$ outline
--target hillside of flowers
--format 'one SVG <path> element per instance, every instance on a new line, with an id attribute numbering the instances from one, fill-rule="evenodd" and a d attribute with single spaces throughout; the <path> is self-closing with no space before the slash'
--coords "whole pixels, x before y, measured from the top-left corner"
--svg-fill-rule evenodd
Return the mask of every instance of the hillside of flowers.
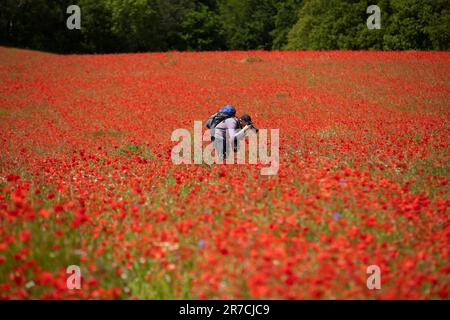
<path id="1" fill-rule="evenodd" d="M 0 299 L 432 299 L 448 299 L 450 287 L 449 145 L 450 129 L 450 54 L 446 52 L 260 52 L 161 53 L 102 55 L 58 55 L 0 47 Z M 224 105 L 233 103 L 239 114 L 248 113 L 259 128 L 280 129 L 280 166 L 277 176 L 261 176 L 262 164 L 228 165 L 174 165 L 171 159 L 171 133 L 178 128 L 193 130 L 194 121 L 204 121 Z M 381 290 L 370 290 L 366 284 L 369 265 L 378 265 L 381 271 Z M 81 267 L 81 289 L 67 289 L 67 267 L 73 265 Z"/>

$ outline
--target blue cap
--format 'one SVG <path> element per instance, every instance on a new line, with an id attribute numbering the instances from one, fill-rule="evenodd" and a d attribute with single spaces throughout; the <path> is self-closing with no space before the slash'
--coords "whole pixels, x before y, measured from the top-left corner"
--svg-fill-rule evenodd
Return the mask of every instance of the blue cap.
<path id="1" fill-rule="evenodd" d="M 234 116 L 236 113 L 236 112 L 235 108 L 231 105 L 227 105 L 225 106 L 219 111 L 226 114 L 230 116 Z"/>

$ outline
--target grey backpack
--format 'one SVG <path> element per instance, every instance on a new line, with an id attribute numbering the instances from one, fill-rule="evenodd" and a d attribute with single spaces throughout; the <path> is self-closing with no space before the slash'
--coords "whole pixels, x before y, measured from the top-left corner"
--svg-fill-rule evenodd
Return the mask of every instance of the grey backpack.
<path id="1" fill-rule="evenodd" d="M 231 117 L 230 116 L 224 113 L 220 112 L 217 112 L 214 114 L 207 120 L 206 125 L 207 128 L 210 129 L 211 135 L 211 141 L 214 141 L 215 128 L 218 124 L 227 119 Z"/>

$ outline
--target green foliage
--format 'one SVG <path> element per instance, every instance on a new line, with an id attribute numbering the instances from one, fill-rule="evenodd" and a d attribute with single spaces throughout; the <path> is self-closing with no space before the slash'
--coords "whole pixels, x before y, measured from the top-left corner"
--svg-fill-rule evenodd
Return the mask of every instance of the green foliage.
<path id="1" fill-rule="evenodd" d="M 69 0 L 60 0 L 56 2 L 45 0 L 3 0 L 1 5 L 0 16 L 0 43 L 2 44 L 41 50 L 58 51 L 70 51 L 75 50 L 81 41 L 81 37 L 79 33 L 74 33 L 66 28 L 66 9 L 73 2 Z"/>
<path id="2" fill-rule="evenodd" d="M 358 33 L 368 31 L 372 32 L 374 35 L 379 33 L 379 30 L 368 30 L 366 24 L 367 17 L 366 10 L 369 4 L 367 0 L 354 0 L 345 2 L 338 0 L 305 0 L 304 5 L 299 12 L 299 19 L 290 32 L 288 36 L 288 40 L 287 49 L 311 49 L 315 50 L 324 49 L 357 49 L 363 44 L 362 40 L 358 37 Z M 358 46 L 358 40 L 361 41 Z"/>
<path id="3" fill-rule="evenodd" d="M 89 52 L 107 52 L 116 50 L 119 51 L 123 46 L 116 36 L 112 33 L 113 21 L 111 6 L 104 1 L 92 0 L 80 0 L 80 8 L 82 8 L 82 28 L 81 32 L 84 37 L 83 46 L 83 50 Z"/>
<path id="4" fill-rule="evenodd" d="M 153 22 L 158 19 L 158 14 L 152 0 L 109 0 L 108 6 L 110 7 L 112 18 L 112 23 L 111 30 L 113 35 L 120 39 L 120 44 L 128 50 L 133 51 L 153 50 L 157 50 L 161 48 L 158 25 Z"/>
<path id="5" fill-rule="evenodd" d="M 374 2 L 366 0 L 351 0 L 347 1 L 333 0 L 305 0 L 298 14 L 298 21 L 289 33 L 286 49 L 312 49 L 316 50 L 327 49 L 365 49 L 388 50 L 449 50 L 450 13 L 447 0 L 381 0 L 376 3 L 381 8 L 381 30 L 369 30 L 366 25 L 367 17 L 366 8 Z"/>
<path id="6" fill-rule="evenodd" d="M 424 50 L 428 49 L 443 50 L 448 50 L 450 41 L 449 35 L 450 25 L 450 12 L 448 0 L 410 0 L 406 1 L 392 0 L 390 2 L 393 13 L 390 24 L 387 27 L 387 32 L 384 37 L 384 49 L 391 50 L 406 50 L 415 49 Z"/>
<path id="7" fill-rule="evenodd" d="M 139 156 L 143 158 L 149 159 L 153 159 L 154 160 L 155 158 L 152 152 L 144 145 L 138 145 L 131 143 L 129 143 L 119 148 L 117 153 L 122 156 L 126 157 Z"/>
<path id="8" fill-rule="evenodd" d="M 127 144 L 119 149 L 119 151 L 120 155 L 129 157 L 133 155 L 139 154 L 141 151 L 141 149 L 139 145 L 131 144 Z"/>
<path id="9" fill-rule="evenodd" d="M 184 50 L 198 50 L 309 49 L 320 50 L 324 49 L 423 50 L 449 50 L 450 10 L 446 0 L 345 0 L 173 0 L 2 0 L 0 15 L 0 44 L 62 53 L 81 52 L 91 53 Z M 81 9 L 81 30 L 70 30 L 66 29 L 67 7 L 72 4 L 79 5 Z M 368 16 L 365 9 L 372 4 L 377 4 L 381 9 L 381 30 L 368 30 L 366 23 Z"/>
<path id="10" fill-rule="evenodd" d="M 270 49 L 272 46 L 272 37 L 271 32 L 274 28 L 274 18 L 277 12 L 273 1 L 269 0 L 219 0 L 219 13 L 221 18 L 223 31 L 225 35 L 227 47 L 230 49 L 242 50 L 257 49 Z"/>
<path id="11" fill-rule="evenodd" d="M 274 29 L 270 32 L 273 39 L 272 44 L 272 49 L 281 49 L 287 42 L 287 36 L 290 31 L 297 21 L 297 16 L 296 14 L 301 6 L 303 0 L 288 0 L 284 1 L 280 1 L 276 3 L 277 13 L 274 18 Z"/>
<path id="12" fill-rule="evenodd" d="M 200 50 L 204 51 L 211 50 L 217 50 L 224 49 L 224 41 L 220 25 L 219 15 L 212 10 L 206 5 L 201 3 L 193 10 L 188 10 L 181 24 L 183 30 L 181 35 L 187 46 L 187 50 Z"/>

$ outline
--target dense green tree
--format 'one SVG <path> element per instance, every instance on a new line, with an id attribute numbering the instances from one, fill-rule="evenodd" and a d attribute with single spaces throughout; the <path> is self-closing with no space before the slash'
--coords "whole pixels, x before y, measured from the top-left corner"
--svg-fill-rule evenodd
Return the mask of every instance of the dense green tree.
<path id="1" fill-rule="evenodd" d="M 450 50 L 450 6 L 448 0 L 435 0 L 430 8 L 432 10 L 428 18 L 430 22 L 427 26 L 424 27 L 425 33 L 428 35 L 431 46 L 423 49 L 444 50 Z"/>
<path id="2" fill-rule="evenodd" d="M 151 0 L 109 0 L 107 4 L 111 10 L 112 20 L 111 30 L 113 35 L 119 40 L 118 48 L 122 48 L 127 51 L 162 50 L 167 49 L 162 32 L 162 26 L 155 22 L 160 19 L 156 6 L 155 1 Z"/>
<path id="3" fill-rule="evenodd" d="M 356 34 L 354 40 L 354 49 L 362 49 L 383 50 L 383 38 L 386 31 L 386 27 L 389 23 L 392 11 L 389 2 L 391 0 L 379 0 L 377 3 L 381 10 L 381 29 L 369 29 L 366 23 L 368 16 L 366 12 L 367 7 L 373 2 L 369 1 L 363 5 L 365 6 L 363 15 L 359 18 L 362 20 L 358 23 L 357 28 Z"/>
<path id="4" fill-rule="evenodd" d="M 68 16 L 65 11 L 72 1 L 68 0 L 58 0 L 53 3 L 47 0 L 2 0 L 0 19 L 0 25 L 2 29 L 0 33 L 2 36 L 1 42 L 10 45 L 41 50 L 46 50 L 62 52 L 73 50 L 78 47 L 81 40 L 80 32 L 72 32 L 66 28 L 66 20 Z"/>
<path id="5" fill-rule="evenodd" d="M 289 49 L 362 49 L 407 50 L 411 49 L 422 50 L 430 49 L 439 50 L 449 50 L 450 11 L 447 0 L 382 0 L 375 2 L 381 9 L 381 16 L 382 26 L 380 30 L 369 30 L 366 25 L 368 15 L 365 10 L 374 1 L 362 0 L 350 0 L 346 1 L 334 0 L 305 0 L 298 14 L 298 20 L 288 35 L 288 43 L 284 48 Z"/>
<path id="6" fill-rule="evenodd" d="M 448 1 L 436 0 L 391 0 L 390 3 L 393 13 L 390 22 L 387 26 L 387 30 L 383 40 L 384 45 L 382 49 L 391 50 L 407 50 L 412 49 L 423 50 L 425 49 L 448 50 L 450 41 L 449 37 L 450 23 L 450 10 Z"/>
<path id="7" fill-rule="evenodd" d="M 287 37 L 289 32 L 296 23 L 298 18 L 297 13 L 302 4 L 303 0 L 288 0 L 284 1 L 276 1 L 276 8 L 277 12 L 274 18 L 274 29 L 270 32 L 273 39 L 272 44 L 272 49 L 280 49 L 284 47 L 287 43 Z"/>
<path id="8" fill-rule="evenodd" d="M 81 30 L 83 38 L 82 47 L 83 51 L 90 52 L 105 52 L 122 51 L 126 49 L 124 45 L 119 40 L 117 36 L 113 34 L 112 29 L 113 24 L 112 9 L 106 2 L 95 0 L 80 0 L 79 6 L 82 8 L 82 28 Z"/>
<path id="9" fill-rule="evenodd" d="M 237 49 L 243 50 L 254 49 L 270 49 L 272 46 L 272 37 L 271 32 L 274 28 L 274 18 L 276 14 L 276 8 L 272 0 L 219 0 L 219 9 L 222 26 L 228 48 L 236 50 Z"/>
<path id="10" fill-rule="evenodd" d="M 0 44 L 42 50 L 67 53 L 72 52 L 118 52 L 190 50 L 311 49 L 333 49 L 420 50 L 449 50 L 450 40 L 450 7 L 447 0 L 243 0 L 32 0 L 0 0 Z M 81 9 L 81 30 L 68 30 L 66 23 L 68 16 L 65 9 L 72 4 L 79 5 Z M 371 4 L 377 4 L 381 9 L 381 30 L 368 30 L 366 23 L 368 16 L 366 9 Z"/>
<path id="11" fill-rule="evenodd" d="M 17 16 L 19 12 L 18 8 L 20 7 L 20 3 L 15 0 L 0 0 L 0 38 L 3 44 L 7 45 L 16 43 L 18 34 L 14 35 L 15 21 L 17 20 Z"/>
<path id="12" fill-rule="evenodd" d="M 361 24 L 366 25 L 366 15 L 367 1 L 362 0 L 352 0 L 344 2 L 340 0 L 306 0 L 300 11 L 298 17 L 298 21 L 294 26 L 288 35 L 288 40 L 287 49 L 355 49 L 356 45 L 354 40 L 356 36 L 358 28 Z"/>
<path id="13" fill-rule="evenodd" d="M 220 22 L 218 14 L 205 4 L 199 3 L 194 10 L 189 10 L 186 14 L 181 24 L 182 28 L 182 37 L 186 44 L 188 50 L 198 51 L 199 50 L 203 51 L 212 50 L 220 50 L 225 49 L 224 37 L 220 28 Z"/>

